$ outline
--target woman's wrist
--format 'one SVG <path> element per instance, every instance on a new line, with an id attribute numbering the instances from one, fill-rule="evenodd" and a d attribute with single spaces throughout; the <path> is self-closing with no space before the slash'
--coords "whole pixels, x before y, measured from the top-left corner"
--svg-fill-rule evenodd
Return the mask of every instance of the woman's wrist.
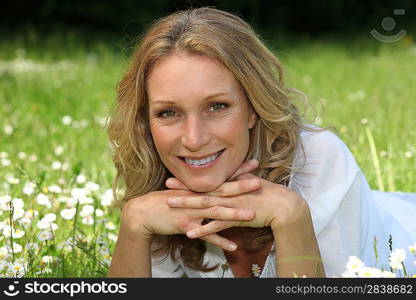
<path id="1" fill-rule="evenodd" d="M 281 231 L 285 231 L 287 229 L 291 229 L 293 232 L 293 229 L 300 228 L 307 224 L 311 223 L 311 216 L 309 207 L 305 200 L 301 196 L 297 196 L 290 199 L 292 208 L 285 211 L 289 212 L 283 216 L 282 215 L 280 206 L 276 209 L 280 210 L 274 213 L 270 223 L 270 226 L 273 232 Z"/>
<path id="2" fill-rule="evenodd" d="M 130 240 L 149 240 L 152 238 L 153 234 L 146 224 L 143 218 L 137 212 L 132 206 L 134 206 L 134 203 L 126 203 L 122 210 L 120 218 L 120 231 L 127 235 Z"/>

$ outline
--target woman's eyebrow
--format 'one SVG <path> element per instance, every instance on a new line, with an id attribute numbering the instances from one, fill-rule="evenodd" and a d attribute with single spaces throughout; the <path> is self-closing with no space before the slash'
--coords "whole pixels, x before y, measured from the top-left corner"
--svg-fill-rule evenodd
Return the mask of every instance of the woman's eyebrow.
<path id="1" fill-rule="evenodd" d="M 206 101 L 219 96 L 227 95 L 230 93 L 226 92 L 218 92 L 220 93 L 216 93 L 209 95 L 202 100 Z M 173 101 L 167 100 L 156 100 L 154 101 L 149 101 L 153 104 L 159 104 L 157 103 L 164 104 L 177 104 Z"/>

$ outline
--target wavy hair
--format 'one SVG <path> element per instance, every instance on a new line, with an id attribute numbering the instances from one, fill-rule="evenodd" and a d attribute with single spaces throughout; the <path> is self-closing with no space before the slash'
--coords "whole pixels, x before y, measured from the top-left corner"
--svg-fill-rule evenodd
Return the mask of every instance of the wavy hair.
<path id="1" fill-rule="evenodd" d="M 289 179 L 296 148 L 299 143 L 305 153 L 300 142 L 300 129 L 318 132 L 328 128 L 316 129 L 306 126 L 295 102 L 299 100 L 307 106 L 307 97 L 301 92 L 285 85 L 284 70 L 279 60 L 265 45 L 248 23 L 232 13 L 209 7 L 201 7 L 176 12 L 154 22 L 143 36 L 137 46 L 127 70 L 117 87 L 117 102 L 109 123 L 108 134 L 113 150 L 113 159 L 117 172 L 113 185 L 113 193 L 116 199 L 117 206 L 121 207 L 130 199 L 143 195 L 152 191 L 165 190 L 164 181 L 173 176 L 165 167 L 159 157 L 151 136 L 148 117 L 148 101 L 146 89 L 146 79 L 156 61 L 175 52 L 184 52 L 206 56 L 221 63 L 230 70 L 241 85 L 248 99 L 258 116 L 256 124 L 250 131 L 250 143 L 246 160 L 254 158 L 259 161 L 259 166 L 253 174 L 271 182 L 288 185 Z M 219 266 L 209 267 L 203 264 L 203 256 L 206 250 L 204 241 L 197 239 L 189 239 L 183 234 L 166 236 L 155 236 L 153 241 L 161 246 L 152 253 L 161 253 L 170 254 L 173 259 L 177 259 L 178 252 L 186 265 L 196 270 L 209 271 Z M 249 251 L 256 251 L 274 239 L 270 227 L 265 228 L 238 228 L 247 237 L 243 247 Z M 122 186 L 125 195 L 118 199 L 117 192 Z"/>

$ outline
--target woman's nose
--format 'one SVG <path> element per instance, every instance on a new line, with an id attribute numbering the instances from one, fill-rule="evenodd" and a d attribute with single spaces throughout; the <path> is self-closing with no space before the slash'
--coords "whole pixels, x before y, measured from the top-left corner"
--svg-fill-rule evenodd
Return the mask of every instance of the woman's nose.
<path id="1" fill-rule="evenodd" d="M 183 131 L 181 135 L 181 141 L 183 146 L 187 148 L 191 151 L 196 152 L 202 148 L 209 143 L 210 134 L 209 133 L 209 129 L 204 122 L 200 117 L 190 116 L 186 121 L 182 129 Z"/>

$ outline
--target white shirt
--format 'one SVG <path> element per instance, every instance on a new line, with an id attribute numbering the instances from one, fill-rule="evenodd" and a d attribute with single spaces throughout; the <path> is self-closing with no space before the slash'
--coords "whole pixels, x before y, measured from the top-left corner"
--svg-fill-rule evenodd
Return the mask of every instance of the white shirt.
<path id="1" fill-rule="evenodd" d="M 404 204 L 399 194 L 385 193 L 371 190 L 363 174 L 347 146 L 335 134 L 328 130 L 318 133 L 302 130 L 301 137 L 306 156 L 306 163 L 300 147 L 297 148 L 290 176 L 290 181 L 288 187 L 295 191 L 306 200 L 310 208 L 314 229 L 327 277 L 340 277 L 345 270 L 346 264 L 350 256 L 356 256 L 362 259 L 367 266 L 374 266 L 380 268 L 380 262 L 388 263 L 389 251 L 388 245 L 389 233 L 394 233 L 401 247 L 407 247 L 412 242 L 416 242 L 416 222 L 412 221 L 416 213 L 416 194 L 406 194 L 408 201 Z M 207 250 L 204 256 L 204 262 L 211 266 L 220 263 L 219 267 L 210 272 L 204 272 L 192 269 L 186 266 L 181 259 L 175 262 L 169 257 L 158 264 L 159 258 L 152 257 L 152 277 L 180 277 L 185 273 L 187 277 L 198 278 L 210 277 L 219 278 L 234 277 L 231 268 L 224 270 L 220 266 L 227 263 L 222 249 L 206 242 Z M 270 251 L 260 278 L 276 277 L 275 258 L 275 244 Z M 409 212 L 400 225 L 402 210 L 398 209 L 403 204 Z M 375 236 L 377 238 L 378 264 L 376 262 L 373 244 Z M 397 214 L 391 214 L 391 206 L 396 207 Z M 389 270 L 385 263 L 384 270 Z M 380 199 L 376 204 L 375 198 Z M 409 266 L 414 264 L 409 261 Z"/>

